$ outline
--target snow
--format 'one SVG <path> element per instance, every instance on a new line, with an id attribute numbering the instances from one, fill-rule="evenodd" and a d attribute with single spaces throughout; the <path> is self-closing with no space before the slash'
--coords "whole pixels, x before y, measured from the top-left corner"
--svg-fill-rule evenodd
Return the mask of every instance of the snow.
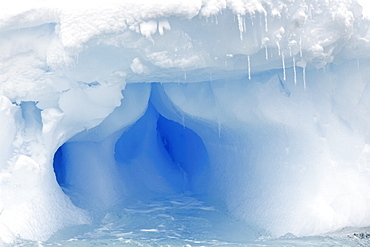
<path id="1" fill-rule="evenodd" d="M 263 229 L 272 236 L 281 236 L 290 233 L 300 236 L 321 234 L 347 227 L 370 226 L 369 112 L 370 6 L 365 0 L 299 1 L 267 0 L 209 0 L 173 1 L 115 0 L 82 2 L 70 1 L 31 1 L 15 0 L 0 9 L 0 243 L 13 243 L 18 237 L 38 241 L 46 240 L 63 227 L 91 223 L 93 216 L 127 201 L 159 194 L 164 195 L 191 192 L 225 210 L 231 216 L 257 229 Z M 144 232 L 155 228 L 143 228 Z"/>

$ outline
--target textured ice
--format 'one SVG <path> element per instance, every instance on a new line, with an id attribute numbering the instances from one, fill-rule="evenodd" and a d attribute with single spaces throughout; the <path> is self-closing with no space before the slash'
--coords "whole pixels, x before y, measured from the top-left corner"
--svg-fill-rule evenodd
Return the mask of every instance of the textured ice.
<path id="1" fill-rule="evenodd" d="M 209 0 L 173 1 L 115 0 L 82 2 L 70 1 L 27 1 L 15 0 L 0 9 L 0 243 L 14 243 L 18 238 L 39 241 L 47 240 L 56 232 L 68 226 L 92 224 L 102 215 L 108 215 L 123 204 L 156 196 L 167 198 L 189 193 L 198 201 L 203 201 L 225 214 L 253 229 L 259 229 L 269 236 L 306 236 L 330 232 L 347 227 L 365 227 L 370 225 L 370 73 L 368 69 L 370 62 L 370 6 L 365 0 L 299 1 L 267 0 Z M 157 228 L 143 227 L 141 232 L 154 234 Z"/>

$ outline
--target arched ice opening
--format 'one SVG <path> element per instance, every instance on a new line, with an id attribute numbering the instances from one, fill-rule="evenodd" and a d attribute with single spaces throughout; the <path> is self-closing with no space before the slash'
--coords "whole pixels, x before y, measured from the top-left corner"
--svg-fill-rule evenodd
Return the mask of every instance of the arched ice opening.
<path id="1" fill-rule="evenodd" d="M 74 137 L 58 149 L 54 157 L 54 169 L 58 183 L 71 198 L 74 203 L 82 208 L 93 209 L 101 209 L 105 210 L 112 206 L 135 199 L 141 199 L 161 195 L 190 193 L 204 196 L 205 192 L 206 181 L 210 163 L 208 153 L 201 137 L 184 123 L 180 123 L 167 118 L 160 113 L 155 105 L 162 104 L 158 106 L 162 112 L 165 107 L 152 93 L 147 102 L 147 106 L 143 114 L 131 124 L 125 125 L 104 138 L 94 138 L 99 131 L 108 131 L 98 127 L 81 134 L 82 138 Z M 202 128 L 209 129 L 204 123 L 198 122 Z M 182 119 L 188 123 L 195 120 L 187 119 Z M 113 121 L 120 121 L 119 116 Z M 125 122 L 123 114 L 121 121 Z M 125 104 L 125 99 L 121 102 Z"/>

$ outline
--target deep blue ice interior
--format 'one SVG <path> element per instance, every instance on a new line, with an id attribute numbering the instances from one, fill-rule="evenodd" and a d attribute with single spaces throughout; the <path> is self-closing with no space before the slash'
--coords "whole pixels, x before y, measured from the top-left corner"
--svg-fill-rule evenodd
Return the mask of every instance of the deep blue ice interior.
<path id="1" fill-rule="evenodd" d="M 111 136 L 100 142 L 67 142 L 58 149 L 54 157 L 53 165 L 57 181 L 74 203 L 82 207 L 96 203 L 100 204 L 103 201 L 107 201 L 107 207 L 111 206 L 108 202 L 112 204 L 123 203 L 131 198 L 143 198 L 153 196 L 173 194 L 194 193 L 201 180 L 205 170 L 209 163 L 208 153 L 202 139 L 192 130 L 176 122 L 162 116 L 150 102 L 148 108 L 143 116 L 132 125 L 121 130 Z"/>

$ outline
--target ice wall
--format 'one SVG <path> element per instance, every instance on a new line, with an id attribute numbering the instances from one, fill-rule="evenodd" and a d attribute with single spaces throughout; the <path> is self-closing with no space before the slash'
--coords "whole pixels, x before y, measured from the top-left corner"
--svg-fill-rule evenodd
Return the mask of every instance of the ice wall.
<path id="1" fill-rule="evenodd" d="M 45 240 L 64 226 L 90 223 L 90 210 L 106 210 L 120 202 L 136 196 L 154 193 L 181 193 L 189 190 L 225 206 L 231 215 L 263 229 L 276 236 L 290 232 L 300 235 L 318 234 L 348 226 L 366 226 L 370 225 L 369 170 L 369 50 L 369 8 L 365 1 L 293 1 L 271 0 L 244 1 L 240 0 L 222 1 L 117 1 L 93 1 L 88 4 L 65 1 L 15 1 L 0 10 L 0 237 L 2 242 L 12 242 L 17 237 L 35 240 Z M 79 195 L 63 192 L 61 186 Z"/>

